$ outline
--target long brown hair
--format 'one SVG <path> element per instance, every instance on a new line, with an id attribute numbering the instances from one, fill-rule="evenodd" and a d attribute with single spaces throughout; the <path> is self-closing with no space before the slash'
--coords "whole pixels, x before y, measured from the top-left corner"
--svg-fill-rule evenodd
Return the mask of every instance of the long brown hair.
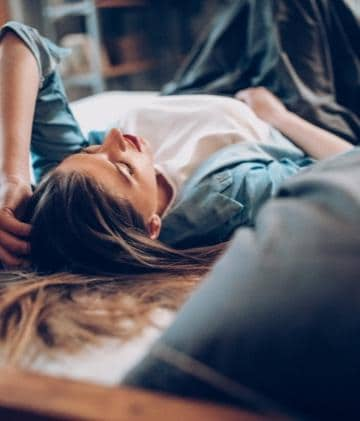
<path id="1" fill-rule="evenodd" d="M 25 219 L 33 225 L 30 237 L 32 272 L 4 272 L 0 274 L 0 334 L 8 361 L 16 363 L 29 361 L 39 347 L 49 351 L 63 349 L 69 351 L 77 351 L 86 343 L 93 343 L 105 336 L 115 336 L 125 340 L 140 332 L 150 321 L 150 313 L 156 306 L 176 310 L 200 280 L 223 249 L 222 244 L 204 248 L 177 250 L 149 237 L 142 216 L 125 200 L 114 197 L 89 175 L 75 171 L 66 173 L 56 169 L 41 182 L 28 203 Z"/>

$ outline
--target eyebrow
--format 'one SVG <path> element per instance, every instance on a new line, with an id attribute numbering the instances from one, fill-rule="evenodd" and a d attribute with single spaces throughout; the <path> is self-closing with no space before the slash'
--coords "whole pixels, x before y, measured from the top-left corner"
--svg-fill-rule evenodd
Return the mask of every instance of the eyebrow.
<path id="1" fill-rule="evenodd" d="M 77 153 L 80 154 L 87 154 L 92 155 L 90 154 L 95 154 L 95 150 L 96 150 L 102 145 L 90 145 L 83 147 L 78 150 Z M 90 149 L 91 148 L 93 149 Z"/>

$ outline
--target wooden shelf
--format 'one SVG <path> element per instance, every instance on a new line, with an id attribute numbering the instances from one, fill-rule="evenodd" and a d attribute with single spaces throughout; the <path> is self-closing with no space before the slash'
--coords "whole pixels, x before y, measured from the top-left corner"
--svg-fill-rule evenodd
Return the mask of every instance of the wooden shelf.
<path id="1" fill-rule="evenodd" d="M 90 14 L 94 12 L 94 7 L 92 3 L 87 0 L 78 1 L 73 3 L 67 4 L 49 5 L 45 7 L 45 13 L 44 13 L 47 17 L 51 19 L 56 20 L 63 18 L 67 16 L 85 16 Z"/>
<path id="2" fill-rule="evenodd" d="M 103 73 L 104 77 L 109 78 L 127 75 L 139 73 L 148 70 L 155 68 L 159 62 L 156 60 L 148 60 L 140 60 L 128 62 L 110 66 L 104 69 L 103 68 Z"/>
<path id="3" fill-rule="evenodd" d="M 8 2 L 6 1 L 1 1 L 0 4 L 0 25 L 4 24 L 9 18 L 9 11 Z"/>
<path id="4" fill-rule="evenodd" d="M 99 33 L 98 20 L 96 9 L 117 8 L 146 7 L 151 4 L 151 0 L 78 0 L 71 2 L 57 2 L 56 5 L 46 1 L 43 11 L 44 16 L 49 23 L 47 33 L 50 38 L 56 38 L 56 33 L 55 22 L 62 18 L 69 16 L 83 16 L 85 19 L 85 33 L 92 37 L 96 46 L 95 50 L 91 57 L 91 69 L 81 74 L 76 74 L 64 76 L 67 87 L 82 86 L 89 86 L 93 88 L 94 93 L 104 91 L 104 79 L 106 79 L 137 74 L 154 68 L 159 64 L 159 60 L 148 59 L 145 53 L 140 55 L 141 48 L 136 43 L 124 39 L 122 43 L 117 46 L 119 57 L 112 57 L 104 63 L 101 56 L 101 37 Z M 139 54 L 126 54 L 130 51 L 137 51 Z M 122 62 L 119 64 L 111 65 L 107 62 Z M 138 43 L 143 44 L 141 39 Z"/>
<path id="5" fill-rule="evenodd" d="M 90 73 L 84 73 L 65 75 L 63 77 L 64 83 L 68 86 L 91 86 L 94 82 L 97 77 L 98 77 L 97 73 L 93 73 L 89 72 Z"/>
<path id="6" fill-rule="evenodd" d="M 148 0 L 96 0 L 95 4 L 97 8 L 103 8 L 122 7 L 130 7 L 145 6 L 149 4 Z"/>

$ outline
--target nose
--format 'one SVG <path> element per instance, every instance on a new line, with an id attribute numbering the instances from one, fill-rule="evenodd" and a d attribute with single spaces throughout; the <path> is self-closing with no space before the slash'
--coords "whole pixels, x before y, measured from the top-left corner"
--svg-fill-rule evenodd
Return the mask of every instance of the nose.
<path id="1" fill-rule="evenodd" d="M 126 142 L 121 131 L 122 130 L 120 130 L 116 128 L 112 128 L 108 133 L 103 143 L 103 147 L 102 148 L 103 152 L 109 152 L 113 150 L 119 150 L 119 149 L 124 152 L 126 151 L 126 146 L 127 148 Z"/>

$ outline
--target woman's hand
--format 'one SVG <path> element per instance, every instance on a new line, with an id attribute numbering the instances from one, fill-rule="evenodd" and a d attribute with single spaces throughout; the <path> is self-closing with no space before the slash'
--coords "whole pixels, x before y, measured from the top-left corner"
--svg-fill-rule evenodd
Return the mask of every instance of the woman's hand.
<path id="1" fill-rule="evenodd" d="M 316 159 L 322 159 L 351 150 L 354 146 L 334 134 L 314 125 L 295 114 L 287 110 L 280 100 L 264 87 L 258 87 L 256 88 L 251 88 L 237 92 L 236 98 L 246 103 L 256 114 L 260 118 L 280 131 L 290 140 L 310 156 Z"/>
<path id="2" fill-rule="evenodd" d="M 263 87 L 257 87 L 238 91 L 234 97 L 244 102 L 254 111 L 257 116 L 274 127 L 279 128 L 282 122 L 288 113 L 286 108 L 278 98 L 274 95 L 267 89 Z"/>
<path id="3" fill-rule="evenodd" d="M 24 223 L 19 220 L 24 210 L 24 206 L 32 194 L 30 185 L 17 177 L 7 177 L 2 175 L 0 178 L 0 262 L 7 268 L 12 268 L 24 266 L 28 263 L 27 258 L 30 250 L 30 246 L 27 240 L 31 229 L 31 225 Z"/>

